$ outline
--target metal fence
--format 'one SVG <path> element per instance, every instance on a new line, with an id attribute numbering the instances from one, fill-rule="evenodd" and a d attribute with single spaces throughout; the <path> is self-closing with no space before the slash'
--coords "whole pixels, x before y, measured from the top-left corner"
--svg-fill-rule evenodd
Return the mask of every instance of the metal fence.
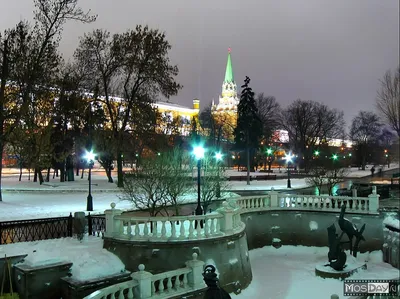
<path id="1" fill-rule="evenodd" d="M 74 233 L 73 223 L 74 219 L 71 212 L 68 217 L 47 218 L 39 219 L 8 221 L 0 222 L 0 244 L 8 244 L 12 243 L 32 241 L 72 237 Z M 105 216 L 91 216 L 90 213 L 86 216 L 87 222 L 87 231 L 89 235 L 103 237 L 105 230 Z"/>

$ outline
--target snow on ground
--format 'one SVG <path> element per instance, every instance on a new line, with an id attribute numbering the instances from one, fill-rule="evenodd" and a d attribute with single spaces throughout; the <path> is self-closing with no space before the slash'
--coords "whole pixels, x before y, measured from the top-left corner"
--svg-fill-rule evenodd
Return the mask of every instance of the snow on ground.
<path id="1" fill-rule="evenodd" d="M 232 298 L 294 299 L 303 298 L 316 299 L 329 298 L 331 294 L 336 294 L 343 299 L 343 282 L 335 279 L 325 279 L 315 276 L 315 268 L 316 264 L 327 261 L 328 247 L 283 246 L 278 249 L 270 246 L 259 249 L 251 250 L 249 254 L 253 275 L 253 279 L 250 285 L 238 295 L 231 294 Z M 61 261 L 69 261 L 73 263 L 72 270 L 72 277 L 81 281 L 103 277 L 124 272 L 125 267 L 118 257 L 102 248 L 103 240 L 98 237 L 87 237 L 81 242 L 73 238 L 69 238 L 11 244 L 0 246 L 0 255 L 10 255 L 28 254 L 24 263 L 33 266 L 39 266 Z M 354 274 L 350 279 L 398 279 L 398 270 L 390 265 L 383 262 L 381 250 L 369 253 L 359 254 L 357 260 L 367 262 L 367 269 Z M 213 260 L 207 259 L 205 264 L 214 264 Z M 231 262 L 235 262 L 234 258 Z"/>
<path id="2" fill-rule="evenodd" d="M 68 216 L 70 212 L 86 211 L 86 201 L 88 189 L 88 181 L 86 176 L 82 179 L 75 177 L 75 181 L 69 182 L 59 182 L 59 178 L 53 178 L 41 185 L 28 180 L 25 175 L 19 183 L 18 178 L 15 174 L 19 171 L 5 168 L 2 183 L 3 200 L 0 204 L 0 221 L 5 221 L 25 219 Z M 113 202 L 117 203 L 117 208 L 124 210 L 132 210 L 134 206 L 128 201 L 120 201 L 120 191 L 115 183 L 108 183 L 106 177 L 103 172 L 94 172 L 92 178 L 92 190 L 94 209 L 93 214 L 103 214 L 105 210 L 110 208 L 110 203 Z M 273 188 L 276 190 L 287 190 L 287 178 L 273 181 L 252 181 L 248 186 L 246 182 L 234 181 L 228 182 L 228 190 L 234 191 L 239 190 L 270 190 Z M 297 179 L 291 178 L 292 189 L 299 189 L 307 187 L 305 179 Z M 182 197 L 182 203 L 196 202 L 196 196 L 195 192 Z M 364 171 L 360 171 L 355 168 L 350 173 L 356 177 L 371 174 L 368 170 Z M 234 170 L 228 170 L 226 175 L 244 175 L 245 173 Z M 265 173 L 250 173 L 253 175 L 265 175 Z M 392 168 L 398 167 L 398 165 L 392 164 Z M 227 197 L 235 196 L 235 194 L 231 193 Z"/>
<path id="3" fill-rule="evenodd" d="M 278 249 L 270 246 L 259 249 L 251 250 L 249 253 L 253 276 L 250 286 L 237 295 L 231 294 L 232 299 L 262 298 L 265 299 L 297 299 L 301 298 L 314 299 L 319 299 L 330 298 L 331 294 L 336 294 L 342 299 L 343 298 L 343 282 L 335 279 L 325 279 L 315 276 L 315 267 L 317 263 L 328 261 L 327 260 L 328 247 L 283 246 Z M 399 271 L 389 264 L 383 262 L 381 250 L 369 253 L 359 254 L 357 259 L 361 261 L 367 261 L 367 270 L 361 270 L 350 277 L 350 279 L 398 279 Z"/>
<path id="4" fill-rule="evenodd" d="M 393 227 L 397 229 L 400 229 L 400 221 L 399 219 L 395 217 L 395 214 L 387 216 L 384 220 L 383 223 L 385 225 L 387 225 Z"/>
<path id="5" fill-rule="evenodd" d="M 67 238 L 10 244 L 0 246 L 0 256 L 8 255 L 7 256 L 27 254 L 24 264 L 31 266 L 37 266 L 46 265 L 57 262 L 68 261 L 73 263 L 71 270 L 73 278 L 81 281 L 98 278 L 120 273 L 125 271 L 125 266 L 117 256 L 103 248 L 103 242 L 102 238 L 96 237 L 87 237 L 81 242 L 74 238 Z"/>

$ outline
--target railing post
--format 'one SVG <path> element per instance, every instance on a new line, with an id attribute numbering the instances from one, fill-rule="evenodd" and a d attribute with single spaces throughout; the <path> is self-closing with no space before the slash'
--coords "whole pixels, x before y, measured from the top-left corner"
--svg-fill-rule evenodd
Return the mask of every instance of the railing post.
<path id="1" fill-rule="evenodd" d="M 88 234 L 89 236 L 93 235 L 92 222 L 92 217 L 89 211 L 88 216 Z"/>
<path id="2" fill-rule="evenodd" d="M 72 212 L 71 212 L 68 218 L 67 223 L 67 237 L 72 237 L 73 229 L 73 219 Z"/>
<path id="3" fill-rule="evenodd" d="M 380 195 L 376 193 L 378 192 L 377 191 L 376 186 L 373 186 L 372 188 L 372 192 L 369 196 L 368 194 L 369 204 L 369 210 L 373 212 L 377 212 L 379 208 L 379 199 Z"/>
<path id="4" fill-rule="evenodd" d="M 137 282 L 138 282 L 138 286 L 135 290 L 135 298 L 142 299 L 151 298 L 152 294 L 152 281 L 151 277 L 154 276 L 150 273 L 143 270 L 145 270 L 145 266 L 141 263 L 138 267 L 139 272 L 135 272 L 131 274 L 132 279 Z"/>
<path id="5" fill-rule="evenodd" d="M 233 217 L 235 212 L 233 208 L 229 206 L 228 202 L 224 201 L 221 208 L 217 209 L 217 211 L 225 217 L 219 219 L 221 220 L 220 225 L 221 231 L 225 233 L 225 234 L 233 231 Z"/>
<path id="6" fill-rule="evenodd" d="M 194 289 L 199 289 L 205 287 L 205 284 L 203 280 L 203 275 L 202 275 L 205 262 L 197 260 L 198 256 L 196 252 L 192 254 L 193 259 L 185 263 L 187 267 L 191 269 L 191 271 L 188 275 L 188 284 Z"/>
<path id="7" fill-rule="evenodd" d="M 278 194 L 280 194 L 276 191 L 275 191 L 273 187 L 272 187 L 270 192 L 269 192 L 271 207 L 279 207 Z"/>
<path id="8" fill-rule="evenodd" d="M 119 229 L 120 221 L 114 220 L 114 217 L 122 214 L 122 210 L 116 209 L 115 208 L 116 204 L 115 203 L 111 203 L 111 209 L 105 210 L 106 226 L 105 238 L 106 237 L 112 237 L 119 233 Z"/>

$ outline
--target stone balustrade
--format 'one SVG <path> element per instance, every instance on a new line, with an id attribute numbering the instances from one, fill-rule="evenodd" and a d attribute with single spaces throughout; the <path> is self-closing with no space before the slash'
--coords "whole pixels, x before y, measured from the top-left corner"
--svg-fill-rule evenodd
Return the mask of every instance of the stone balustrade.
<path id="1" fill-rule="evenodd" d="M 231 199 L 227 202 L 223 202 L 222 206 L 216 212 L 204 215 L 199 215 L 164 217 L 137 217 L 123 216 L 121 210 L 115 208 L 115 203 L 111 203 L 111 209 L 105 211 L 106 217 L 106 230 L 105 237 L 126 240 L 164 242 L 216 238 L 237 232 L 245 227 L 240 218 L 240 213 L 251 211 L 257 211 L 273 209 L 288 209 L 309 211 L 338 212 L 343 204 L 347 205 L 346 212 L 361 214 L 378 214 L 379 202 L 379 196 L 375 190 L 367 197 L 355 197 L 318 195 L 303 195 L 279 193 L 273 189 L 267 195 L 261 196 L 252 196 L 236 198 Z M 195 225 L 200 222 L 204 225 Z"/>
<path id="2" fill-rule="evenodd" d="M 121 215 L 122 211 L 115 208 L 115 203 L 111 203 L 111 209 L 105 211 L 106 219 L 106 228 L 105 237 L 124 240 L 140 241 L 161 242 L 180 241 L 216 238 L 237 232 L 245 228 L 240 218 L 239 208 L 232 208 L 226 203 L 219 209 L 216 212 L 204 215 L 175 216 L 169 217 L 133 217 Z"/>
<path id="3" fill-rule="evenodd" d="M 197 260 L 198 256 L 197 253 L 193 253 L 192 260 L 186 262 L 186 267 L 153 275 L 150 273 L 145 271 L 145 266 L 141 263 L 138 268 L 139 271 L 131 274 L 132 280 L 113 285 L 97 291 L 84 298 L 85 299 L 96 299 L 117 298 L 140 299 L 144 298 L 161 299 L 166 299 L 176 297 L 193 291 L 200 290 L 206 287 L 202 275 L 205 262 Z"/>
<path id="4" fill-rule="evenodd" d="M 391 226 L 386 226 L 383 230 L 384 239 L 383 250 L 383 257 L 384 261 L 392 265 L 392 266 L 400 269 L 400 261 L 399 254 L 400 249 L 399 246 L 400 236 L 400 232 L 394 228 L 390 227 Z"/>
<path id="5" fill-rule="evenodd" d="M 279 209 L 290 209 L 310 211 L 331 211 L 338 212 L 343 204 L 347 205 L 346 210 L 347 212 L 363 214 L 378 214 L 379 202 L 379 195 L 374 192 L 367 197 L 327 196 L 329 195 L 303 195 L 279 193 L 273 190 L 268 195 L 260 196 L 256 196 L 242 197 L 230 200 L 231 205 L 237 205 L 241 210 L 243 212 L 258 210 Z"/>

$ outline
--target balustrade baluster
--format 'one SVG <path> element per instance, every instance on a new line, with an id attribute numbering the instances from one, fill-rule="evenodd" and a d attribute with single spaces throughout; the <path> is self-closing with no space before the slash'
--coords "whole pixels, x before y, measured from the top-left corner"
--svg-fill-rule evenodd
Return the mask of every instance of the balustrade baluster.
<path id="1" fill-rule="evenodd" d="M 127 294 L 127 298 L 129 299 L 133 299 L 134 297 L 133 292 L 133 288 L 135 287 L 130 287 Z"/>
<path id="2" fill-rule="evenodd" d="M 138 238 L 140 237 L 140 230 L 139 223 L 137 220 L 135 223 L 135 227 L 134 231 L 135 233 L 135 237 Z"/>
<path id="3" fill-rule="evenodd" d="M 209 219 L 205 218 L 204 225 L 204 233 L 205 237 L 211 236 L 210 235 L 209 229 L 210 231 Z"/>
<path id="4" fill-rule="evenodd" d="M 157 294 L 156 293 L 155 281 L 152 281 L 151 286 L 151 294 L 153 295 Z"/>
<path id="5" fill-rule="evenodd" d="M 199 219 L 198 224 L 196 228 L 196 236 L 198 239 L 201 238 L 201 231 L 202 229 L 200 223 L 201 223 L 201 219 L 200 221 Z"/>
<path id="6" fill-rule="evenodd" d="M 182 288 L 186 288 L 187 286 L 188 281 L 187 278 L 187 273 L 184 273 L 183 275 L 182 284 Z"/>
<path id="7" fill-rule="evenodd" d="M 124 227 L 124 222 L 122 219 L 120 222 L 121 224 L 119 228 L 119 235 L 122 236 L 125 234 Z"/>
<path id="8" fill-rule="evenodd" d="M 215 226 L 214 221 L 217 219 L 211 218 L 210 221 L 210 235 L 216 234 L 215 233 Z"/>
<path id="9" fill-rule="evenodd" d="M 176 239 L 176 221 L 172 220 L 171 222 L 170 220 L 171 228 L 171 239 Z"/>
<path id="10" fill-rule="evenodd" d="M 118 299 L 125 299 L 125 297 L 123 293 L 124 292 L 124 288 L 122 286 L 119 291 Z"/>
<path id="11" fill-rule="evenodd" d="M 148 223 L 149 222 L 145 221 L 144 226 L 143 234 L 146 238 L 149 234 L 149 232 Z"/>
<path id="12" fill-rule="evenodd" d="M 163 280 L 165 279 L 160 279 L 159 282 L 159 288 L 158 286 L 159 293 L 163 293 L 164 291 L 164 285 Z"/>
<path id="13" fill-rule="evenodd" d="M 115 298 L 115 294 L 114 290 L 111 294 L 110 299 L 117 299 Z"/>
<path id="14" fill-rule="evenodd" d="M 189 229 L 189 239 L 192 239 L 194 237 L 194 233 L 193 220 L 191 219 L 189 219 L 189 224 L 190 222 Z M 200 223 L 198 223 L 198 226 L 200 226 Z"/>
<path id="15" fill-rule="evenodd" d="M 222 221 L 221 218 L 218 218 L 216 223 L 216 227 L 215 232 L 217 234 L 221 233 L 221 228 L 220 221 Z"/>
<path id="16" fill-rule="evenodd" d="M 161 236 L 162 239 L 165 239 L 166 237 L 166 221 L 162 221 Z"/>
<path id="17" fill-rule="evenodd" d="M 131 221 L 129 220 L 127 224 L 128 225 L 127 228 L 127 236 L 129 240 L 132 236 L 132 232 Z"/>
<path id="18" fill-rule="evenodd" d="M 179 275 L 176 275 L 172 277 L 175 278 L 172 286 L 173 289 L 177 290 L 179 285 Z"/>
<path id="19" fill-rule="evenodd" d="M 168 291 L 172 291 L 172 281 L 171 277 L 168 277 L 167 284 L 167 289 Z"/>
<path id="20" fill-rule="evenodd" d="M 185 239 L 186 235 L 185 230 L 185 226 L 184 224 L 186 220 L 182 220 L 181 222 L 180 220 L 180 233 L 179 238 L 181 239 Z"/>

